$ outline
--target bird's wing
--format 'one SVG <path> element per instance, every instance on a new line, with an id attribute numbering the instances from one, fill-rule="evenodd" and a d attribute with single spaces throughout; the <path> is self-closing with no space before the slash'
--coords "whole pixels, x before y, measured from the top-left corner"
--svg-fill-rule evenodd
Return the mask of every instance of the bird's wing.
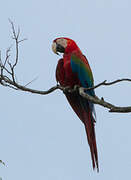
<path id="1" fill-rule="evenodd" d="M 63 87 L 65 83 L 65 72 L 63 66 L 63 62 L 64 64 L 63 59 L 60 59 L 58 62 L 56 69 L 56 78 L 57 82 L 59 82 Z"/>
<path id="2" fill-rule="evenodd" d="M 72 107 L 79 117 L 84 123 L 87 135 L 88 142 L 90 147 L 91 154 L 93 166 L 94 169 L 96 165 L 98 171 L 99 171 L 98 162 L 97 150 L 94 125 L 95 120 L 95 116 L 93 116 L 93 114 L 95 115 L 94 104 L 90 102 L 86 99 L 80 96 L 81 95 L 74 96 L 76 95 L 68 95 L 67 98 L 70 103 Z M 77 75 L 82 86 L 86 88 L 91 87 L 94 85 L 93 75 L 88 62 L 85 56 L 82 55 L 72 54 L 71 59 L 71 67 L 73 72 Z M 90 95 L 95 96 L 95 93 L 93 89 L 91 90 L 84 91 Z M 78 106 L 77 108 L 75 107 Z"/>
<path id="3" fill-rule="evenodd" d="M 83 55 L 78 55 L 75 53 L 73 53 L 71 57 L 71 67 L 73 72 L 76 73 L 82 86 L 86 88 L 91 87 L 95 84 L 94 83 L 92 72 L 90 68 L 89 64 L 85 56 Z M 93 96 L 95 95 L 93 88 L 92 90 L 86 92 Z"/>

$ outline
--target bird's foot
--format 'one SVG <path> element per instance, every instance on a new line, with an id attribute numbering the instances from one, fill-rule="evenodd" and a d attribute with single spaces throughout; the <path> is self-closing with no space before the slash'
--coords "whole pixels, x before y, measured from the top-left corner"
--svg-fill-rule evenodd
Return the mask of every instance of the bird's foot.
<path id="1" fill-rule="evenodd" d="M 64 86 L 63 93 L 67 94 L 65 93 L 69 93 L 69 90 L 72 89 L 68 86 L 66 86 L 65 88 Z"/>
<path id="2" fill-rule="evenodd" d="M 79 85 L 74 85 L 74 91 L 78 91 L 80 87 Z"/>

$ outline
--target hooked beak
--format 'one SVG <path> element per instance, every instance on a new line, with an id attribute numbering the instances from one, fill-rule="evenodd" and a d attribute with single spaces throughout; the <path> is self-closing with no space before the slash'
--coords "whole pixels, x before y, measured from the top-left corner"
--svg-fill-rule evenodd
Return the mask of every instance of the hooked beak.
<path id="1" fill-rule="evenodd" d="M 52 50 L 55 54 L 59 55 L 59 53 L 57 51 L 57 46 L 56 42 L 53 42 L 52 46 Z"/>
<path id="2" fill-rule="evenodd" d="M 55 54 L 60 55 L 58 54 L 60 53 L 64 53 L 65 52 L 65 48 L 61 45 L 56 42 L 53 42 L 52 47 L 52 49 Z M 58 52 L 59 52 L 59 53 L 58 53 Z"/>

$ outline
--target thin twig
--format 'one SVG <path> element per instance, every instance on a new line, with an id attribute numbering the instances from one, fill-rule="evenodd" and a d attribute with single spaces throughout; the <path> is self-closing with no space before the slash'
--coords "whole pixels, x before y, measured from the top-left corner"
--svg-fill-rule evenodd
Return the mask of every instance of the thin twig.
<path id="1" fill-rule="evenodd" d="M 33 82 L 39 78 L 37 77 L 35 78 L 26 84 L 25 87 L 26 87 Z"/>
<path id="2" fill-rule="evenodd" d="M 14 25 L 12 21 L 10 19 L 9 21 L 12 27 L 13 37 L 14 41 L 15 39 L 16 53 L 15 62 L 12 67 L 12 71 L 14 71 L 14 69 L 18 62 L 18 48 L 19 50 L 18 43 L 19 45 L 18 40 L 20 34 L 20 30 L 18 27 L 18 31 L 16 35 L 16 33 Z"/>
<path id="3" fill-rule="evenodd" d="M 107 82 L 107 80 L 105 80 L 102 82 L 90 88 L 86 88 L 86 90 L 90 90 L 95 89 L 101 86 L 107 86 L 115 84 L 123 81 L 127 81 L 131 82 L 131 79 L 127 78 L 122 78 L 124 79 L 119 79 L 111 82 Z"/>
<path id="4" fill-rule="evenodd" d="M 1 160 L 0 159 L 0 163 L 4 165 L 5 167 L 5 163 Z"/>
<path id="5" fill-rule="evenodd" d="M 18 43 L 20 43 L 27 40 L 27 38 L 25 38 L 23 39 L 18 41 Z"/>

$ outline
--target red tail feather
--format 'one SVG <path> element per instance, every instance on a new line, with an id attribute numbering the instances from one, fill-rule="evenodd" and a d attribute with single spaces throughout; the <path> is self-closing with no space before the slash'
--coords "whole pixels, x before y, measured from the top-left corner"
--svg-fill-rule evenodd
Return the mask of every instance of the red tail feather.
<path id="1" fill-rule="evenodd" d="M 96 166 L 98 173 L 99 171 L 98 160 L 97 149 L 95 133 L 95 127 L 94 129 L 95 121 L 90 110 L 90 108 L 88 102 L 78 94 L 76 93 L 67 93 L 66 96 L 68 100 L 68 101 L 72 107 L 75 112 L 81 120 L 84 123 L 87 136 L 87 138 L 90 148 L 91 155 L 93 167 L 94 170 L 95 168 Z"/>
<path id="2" fill-rule="evenodd" d="M 90 148 L 91 155 L 93 167 L 94 170 L 96 166 L 98 173 L 99 171 L 98 159 L 97 150 L 96 139 L 95 135 L 94 122 L 95 122 L 93 117 L 92 114 L 92 112 L 91 114 L 89 110 L 88 114 L 88 118 L 86 117 L 86 121 L 84 123 L 86 131 L 88 141 Z M 85 115 L 86 116 L 86 112 Z"/>

